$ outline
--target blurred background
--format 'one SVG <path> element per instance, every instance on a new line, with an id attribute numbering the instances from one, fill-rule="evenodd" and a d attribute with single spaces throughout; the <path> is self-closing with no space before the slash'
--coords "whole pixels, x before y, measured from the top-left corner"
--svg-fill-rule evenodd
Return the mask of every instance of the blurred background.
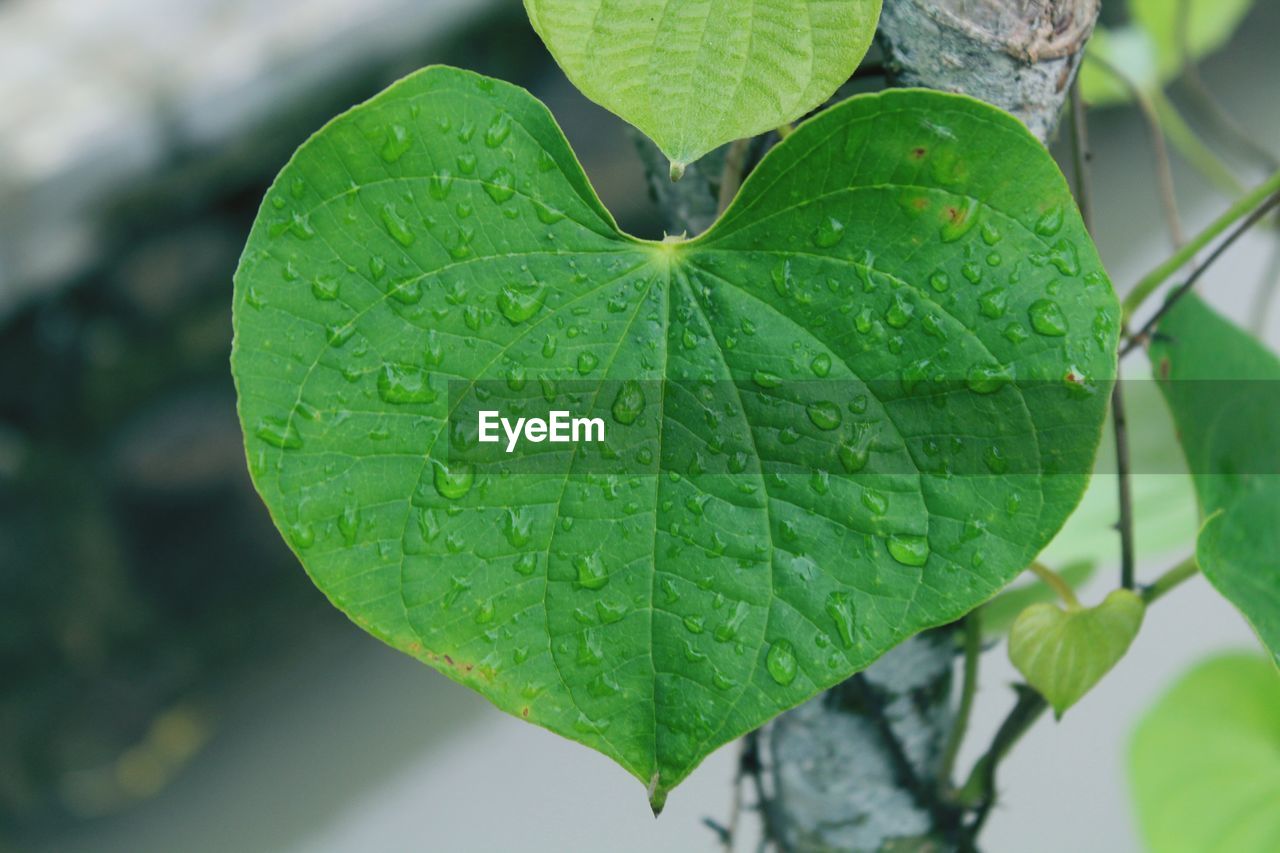
<path id="1" fill-rule="evenodd" d="M 275 532 L 246 475 L 229 370 L 231 277 L 262 194 L 291 151 L 327 119 L 421 65 L 447 62 L 520 83 L 549 104 L 619 224 L 638 236 L 661 236 L 633 139 L 620 121 L 581 98 L 559 72 L 512 0 L 0 0 L 0 851 L 409 850 L 476 851 L 714 850 L 718 841 L 700 820 L 727 814 L 734 755 L 723 749 L 674 794 L 661 821 L 650 818 L 641 788 L 606 759 L 502 715 L 471 693 L 364 635 L 322 599 Z M 1002 779 L 1005 796 L 985 835 L 989 850 L 1137 850 L 1123 770 L 1127 735 L 1137 717 L 1185 666 L 1219 648 L 1250 647 L 1254 639 L 1237 614 L 1198 579 L 1155 608 L 1129 656 L 1063 723 L 1042 722 L 1012 755 Z M 1168 252 L 1147 132 L 1137 109 L 1091 111 L 1098 243 L 1121 291 Z M 1203 63 L 1205 82 L 1259 143 L 1279 150 L 1280 4 L 1259 2 L 1229 47 Z M 1254 296 L 1278 238 L 1270 228 L 1247 237 L 1209 277 L 1202 291 L 1224 312 L 1280 341 L 1280 308 L 1263 317 Z M 1150 574 L 1190 548 L 1195 513 L 1183 482 L 1149 522 L 1143 567 Z M 1178 198 L 1190 232 L 1225 208 L 1231 196 L 1175 158 Z M 987 655 L 976 721 L 979 744 L 1005 712 L 1015 674 L 1002 653 Z M 1107 519 L 1114 483 L 1099 478 L 1093 516 Z M 1094 600 L 1115 583 L 1107 563 L 1084 595 Z M 1054 546 L 1065 560 L 1085 546 L 1075 532 Z M 1247 185 L 1263 175 L 1243 158 L 1231 162 Z"/>

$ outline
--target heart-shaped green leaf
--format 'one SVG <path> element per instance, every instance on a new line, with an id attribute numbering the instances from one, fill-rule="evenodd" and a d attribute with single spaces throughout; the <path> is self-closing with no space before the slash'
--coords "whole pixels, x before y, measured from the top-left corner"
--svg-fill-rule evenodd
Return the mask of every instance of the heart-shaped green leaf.
<path id="1" fill-rule="evenodd" d="M 1009 632 L 1009 655 L 1012 662 L 1032 686 L 1044 696 L 1059 717 L 1098 683 L 1125 654 L 1141 625 L 1145 607 L 1140 597 L 1130 590 L 1113 590 L 1099 605 L 1089 608 L 1071 606 L 1065 611 L 1056 605 L 1043 603 L 1030 606 L 1019 615 Z"/>
<path id="2" fill-rule="evenodd" d="M 801 117 L 827 100 L 851 75 L 869 47 L 879 16 L 881 0 L 755 0 L 749 4 L 700 0 L 524 0 L 530 20 L 567 76 L 586 96 L 628 121 L 650 137 L 672 162 L 673 174 L 723 143 L 760 134 Z"/>
<path id="3" fill-rule="evenodd" d="M 1154 853 L 1270 853 L 1280 848 L 1280 676 L 1269 662 L 1251 655 L 1231 654 L 1207 661 L 1186 674 L 1143 718 L 1132 740 L 1130 763 L 1138 820 L 1147 849 Z"/>
<path id="4" fill-rule="evenodd" d="M 236 275 L 234 367 L 252 476 L 274 517 L 320 589 L 370 632 L 484 694 L 500 708 L 601 750 L 651 786 L 655 805 L 713 749 L 849 676 L 912 633 L 959 618 L 1018 574 L 1061 525 L 1081 495 L 1097 446 L 1116 355 L 1118 306 L 1060 174 L 1045 149 L 1013 118 L 969 98 L 915 90 L 850 99 L 802 126 L 763 160 L 725 216 L 700 239 L 653 244 L 620 234 L 545 108 L 520 88 L 450 68 L 418 72 L 330 124 L 301 148 L 270 189 Z M 608 424 L 606 445 L 537 445 L 463 465 L 478 424 L 459 413 L 475 402 L 541 404 L 543 394 Z"/>
<path id="5" fill-rule="evenodd" d="M 1197 561 L 1208 580 L 1244 614 L 1274 657 L 1280 662 L 1280 555 L 1280 463 L 1280 359 L 1191 294 L 1167 312 L 1150 352 L 1159 384 L 1175 420 L 1205 520 L 1197 544 Z"/>

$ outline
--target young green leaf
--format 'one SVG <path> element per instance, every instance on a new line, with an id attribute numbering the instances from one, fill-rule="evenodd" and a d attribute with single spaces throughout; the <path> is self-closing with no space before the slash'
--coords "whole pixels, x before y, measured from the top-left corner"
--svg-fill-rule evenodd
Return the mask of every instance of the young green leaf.
<path id="1" fill-rule="evenodd" d="M 1009 631 L 1009 655 L 1012 662 L 1032 686 L 1044 696 L 1059 717 L 1089 691 L 1123 657 L 1140 628 L 1145 608 L 1141 598 L 1131 591 L 1121 589 L 1112 591 L 1097 607 L 1069 607 L 1065 610 L 1048 603 L 1034 604 L 1021 613 Z"/>
<path id="2" fill-rule="evenodd" d="M 1280 849 L 1280 676 L 1269 662 L 1251 655 L 1229 654 L 1201 664 L 1188 673 L 1147 713 L 1135 731 L 1130 753 L 1132 785 L 1141 834 L 1150 853 L 1265 853 Z"/>
<path id="3" fill-rule="evenodd" d="M 1273 656 L 1280 660 L 1280 533 L 1280 436 L 1275 427 L 1280 407 L 1280 359 L 1191 294 L 1167 312 L 1150 351 L 1156 375 L 1177 426 L 1206 521 L 1197 542 L 1197 561 L 1209 581 L 1245 615 Z"/>
<path id="4" fill-rule="evenodd" d="M 795 120 L 822 104 L 850 77 L 869 47 L 879 16 L 881 0 L 756 0 L 750 3 L 723 3 L 712 0 L 642 0 L 624 3 L 613 0 L 524 0 L 530 20 L 567 76 L 585 95 L 626 120 L 650 137 L 672 162 L 673 175 L 722 143 L 759 134 Z"/>
<path id="5" fill-rule="evenodd" d="M 235 278 L 233 366 L 252 477 L 274 518 L 318 586 L 361 626 L 518 715 L 604 752 L 650 786 L 654 806 L 712 750 L 859 670 L 910 634 L 960 617 L 1019 574 L 1079 501 L 1094 456 L 1115 365 L 1119 307 L 1055 163 L 1018 121 L 972 99 L 918 90 L 852 98 L 803 125 L 763 160 L 723 219 L 696 241 L 649 243 L 622 234 L 600 203 L 547 109 L 521 89 L 456 69 L 427 68 L 332 122 L 299 150 L 269 191 Z M 608 423 L 608 446 L 536 444 L 514 456 L 467 464 L 470 421 L 458 408 L 481 395 L 493 406 L 524 392 L 574 400 L 573 413 Z"/>

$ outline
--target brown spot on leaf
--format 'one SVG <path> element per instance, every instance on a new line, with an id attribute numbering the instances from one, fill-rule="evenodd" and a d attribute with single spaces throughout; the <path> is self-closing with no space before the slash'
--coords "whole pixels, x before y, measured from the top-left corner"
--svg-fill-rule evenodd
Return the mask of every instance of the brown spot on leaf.
<path id="1" fill-rule="evenodd" d="M 926 148 L 922 147 L 917 147 L 912 150 L 911 156 L 915 159 L 918 160 L 923 158 L 927 154 Z"/>
<path id="2" fill-rule="evenodd" d="M 1169 359 L 1167 357 L 1160 359 L 1159 368 L 1159 375 L 1162 380 L 1168 380 L 1170 376 L 1171 365 Z"/>
<path id="3" fill-rule="evenodd" d="M 530 711 L 530 707 L 526 706 L 521 709 L 521 717 L 528 718 Z"/>

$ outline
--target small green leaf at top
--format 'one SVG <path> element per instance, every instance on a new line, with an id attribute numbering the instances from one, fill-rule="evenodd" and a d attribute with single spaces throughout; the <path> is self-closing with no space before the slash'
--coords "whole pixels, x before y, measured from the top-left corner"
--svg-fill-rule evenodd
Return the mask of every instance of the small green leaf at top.
<path id="1" fill-rule="evenodd" d="M 1011 627 L 1009 637 L 1009 655 L 1012 662 L 1028 681 L 1049 703 L 1059 717 L 1094 687 L 1124 656 L 1141 626 L 1145 610 L 1142 599 L 1132 591 L 1122 589 L 1111 592 L 1100 604 L 1087 608 L 1069 604 L 1065 610 L 1056 605 L 1047 603 L 1034 604 L 1022 612 Z"/>
<path id="2" fill-rule="evenodd" d="M 1119 307 L 1059 170 L 1044 148 L 1015 118 L 967 97 L 908 90 L 852 98 L 806 122 L 764 158 L 722 219 L 700 238 L 674 243 L 643 242 L 619 231 L 546 108 L 519 87 L 439 66 L 416 73 L 322 129 L 296 153 L 267 194 L 235 278 L 233 367 L 251 475 L 275 522 L 320 590 L 368 632 L 488 697 L 498 708 L 605 753 L 649 788 L 655 809 L 709 752 L 850 676 L 917 631 L 955 620 L 993 595 L 1026 567 L 1076 506 L 1093 463 L 1115 368 Z M 553 401 L 608 426 L 605 444 L 532 444 L 496 458 L 472 458 L 476 421 L 467 407 L 482 399 L 486 408 L 521 410 Z"/>
<path id="3" fill-rule="evenodd" d="M 1141 90 L 1151 92 L 1161 89 L 1180 75 L 1188 60 L 1197 61 L 1225 46 L 1254 4 L 1254 0 L 1129 0 L 1131 22 L 1124 27 L 1097 27 L 1087 46 L 1088 55 L 1099 57 L 1114 66 Z M 1086 60 L 1080 71 L 1080 83 L 1085 100 L 1092 105 L 1102 106 L 1129 102 L 1133 98 L 1130 89 L 1097 63 Z"/>
<path id="4" fill-rule="evenodd" d="M 1178 429 L 1183 450 L 1192 474 L 1204 522 L 1197 541 L 1197 561 L 1209 582 L 1241 611 L 1275 659 L 1280 663 L 1280 524 L 1280 431 L 1280 360 L 1264 346 L 1207 306 L 1199 297 L 1190 294 L 1170 309 L 1159 325 L 1150 353 L 1156 377 Z"/>
<path id="5" fill-rule="evenodd" d="M 566 75 L 585 95 L 627 121 L 651 138 L 671 161 L 673 178 L 682 174 L 684 167 L 725 142 L 754 136 L 796 120 L 825 102 L 851 75 L 869 47 L 878 19 L 882 0 L 756 0 L 750 3 L 721 3 L 710 0 L 524 0 L 529 19 Z"/>
<path id="6" fill-rule="evenodd" d="M 1147 849 L 1154 853 L 1272 853 L 1280 848 L 1280 676 L 1273 665 L 1259 656 L 1233 653 L 1211 659 L 1188 672 L 1144 716 L 1135 731 L 1130 750 L 1130 774 L 1139 827 Z"/>

